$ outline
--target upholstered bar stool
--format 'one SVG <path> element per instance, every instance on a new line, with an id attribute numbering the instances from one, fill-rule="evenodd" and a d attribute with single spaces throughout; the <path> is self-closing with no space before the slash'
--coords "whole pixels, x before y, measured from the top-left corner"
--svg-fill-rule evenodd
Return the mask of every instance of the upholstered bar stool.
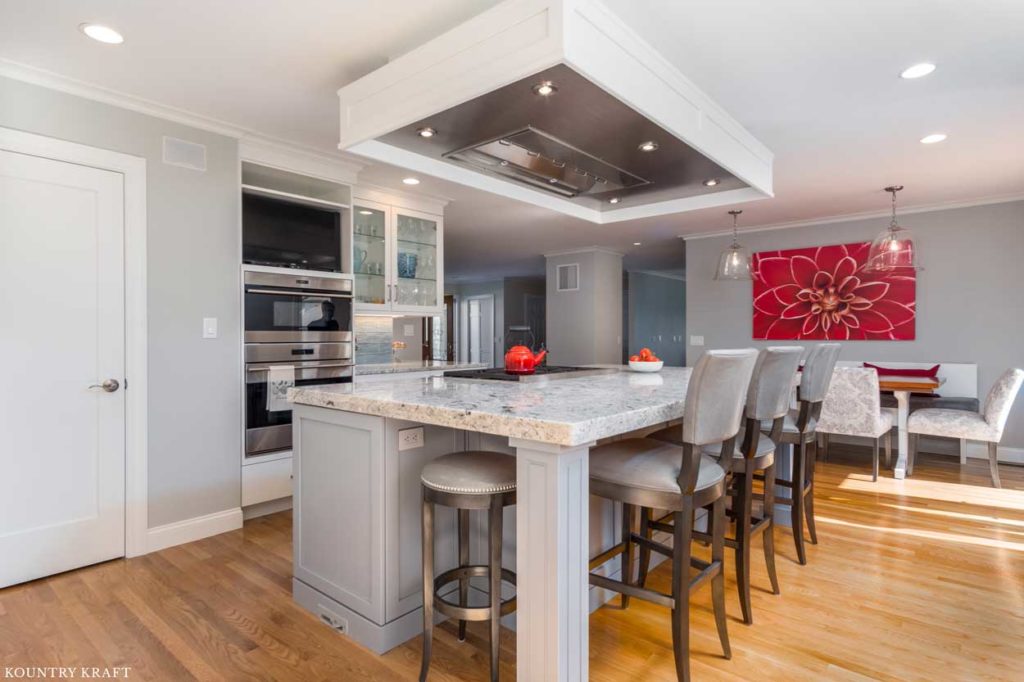
<path id="1" fill-rule="evenodd" d="M 459 621 L 459 640 L 464 641 L 467 621 L 490 620 L 490 680 L 497 682 L 499 673 L 499 639 L 500 617 L 515 611 L 515 598 L 501 601 L 501 581 L 516 584 L 515 572 L 501 568 L 503 509 L 516 503 L 516 469 L 514 456 L 485 451 L 469 451 L 445 455 L 432 461 L 424 467 L 421 476 L 423 498 L 422 517 L 423 614 L 424 618 L 423 649 L 420 681 L 426 680 L 430 664 L 434 615 L 435 610 Z M 434 577 L 434 508 L 436 504 L 458 509 L 458 542 L 459 566 Z M 471 510 L 487 510 L 489 523 L 488 561 L 486 565 L 469 565 L 469 515 Z M 468 606 L 469 580 L 475 577 L 487 577 L 489 584 L 489 606 L 473 607 Z M 441 589 L 455 581 L 459 581 L 458 604 L 451 602 L 441 595 Z"/>
<path id="2" fill-rule="evenodd" d="M 775 422 L 763 421 L 761 427 L 779 445 L 792 445 L 792 478 L 787 480 L 777 476 L 775 484 L 792 489 L 790 499 L 777 498 L 775 503 L 791 506 L 791 523 L 799 564 L 806 564 L 806 552 L 804 542 L 804 523 L 805 517 L 812 544 L 817 544 L 813 502 L 814 482 L 814 449 L 816 445 L 816 425 L 823 401 L 827 393 L 840 349 L 840 344 L 828 343 L 815 346 L 805 360 L 798 391 L 798 408 L 790 411 L 784 417 L 781 432 L 775 433 Z"/>
<path id="3" fill-rule="evenodd" d="M 998 446 L 1013 404 L 1024 380 L 1024 369 L 1010 368 L 998 379 L 988 394 L 981 412 L 968 412 L 960 410 L 935 408 L 917 410 L 910 415 L 907 430 L 911 437 L 906 475 L 912 475 L 920 435 L 927 435 L 984 441 L 988 446 L 991 479 L 994 487 L 1001 487 L 998 466 Z"/>
<path id="4" fill-rule="evenodd" d="M 735 550 L 737 585 L 744 623 L 752 624 L 750 569 L 752 539 L 755 534 L 763 533 L 763 550 L 773 593 L 778 594 L 779 588 L 774 559 L 774 521 L 775 443 L 770 434 L 761 434 L 760 427 L 761 421 L 772 421 L 774 435 L 781 433 L 784 417 L 788 414 L 793 383 L 804 348 L 800 346 L 768 347 L 759 353 L 747 393 L 744 426 L 737 438 L 731 459 L 723 461 L 721 444 L 708 445 L 703 450 L 704 454 L 714 457 L 732 478 L 726 494 L 732 497 L 731 509 L 726 512 L 736 521 L 735 537 L 725 536 L 725 545 Z M 765 487 L 763 512 L 759 518 L 753 515 L 753 480 L 756 472 L 763 472 Z M 652 530 L 671 531 L 671 527 L 662 520 L 651 521 L 650 510 L 644 509 L 642 519 L 641 535 L 649 537 Z M 674 428 L 655 433 L 650 437 L 671 442 L 678 439 L 680 429 Z M 641 558 L 640 576 L 644 579 L 648 571 L 649 553 Z M 694 537 L 700 540 L 710 540 L 708 534 L 694 531 Z"/>
<path id="5" fill-rule="evenodd" d="M 893 425 L 893 417 L 890 411 L 882 409 L 878 372 L 871 368 L 837 367 L 834 371 L 832 381 L 822 405 L 816 429 L 826 457 L 830 434 L 871 438 L 873 447 L 872 481 L 877 481 L 879 470 L 880 439 L 885 436 L 886 467 L 891 463 L 891 432 Z"/>
<path id="6" fill-rule="evenodd" d="M 592 569 L 621 554 L 622 558 L 622 581 L 591 573 L 589 584 L 623 594 L 623 607 L 628 606 L 628 597 L 637 597 L 672 608 L 672 637 L 677 676 L 680 681 L 689 680 L 689 593 L 710 581 L 717 629 L 725 657 L 731 657 L 727 631 L 723 575 L 725 470 L 700 450 L 704 446 L 721 442 L 726 452 L 733 451 L 742 416 L 745 395 L 758 352 L 751 350 L 706 352 L 692 371 L 686 394 L 681 446 L 650 438 L 620 440 L 590 450 L 590 494 L 623 503 L 622 542 L 591 560 Z M 672 558 L 672 589 L 669 595 L 633 583 L 634 549 L 637 544 L 645 551 L 654 551 Z M 673 512 L 673 544 L 672 548 L 631 531 L 636 507 L 664 509 Z M 705 562 L 690 555 L 694 508 L 711 504 L 711 562 Z M 700 572 L 691 580 L 691 565 Z"/>

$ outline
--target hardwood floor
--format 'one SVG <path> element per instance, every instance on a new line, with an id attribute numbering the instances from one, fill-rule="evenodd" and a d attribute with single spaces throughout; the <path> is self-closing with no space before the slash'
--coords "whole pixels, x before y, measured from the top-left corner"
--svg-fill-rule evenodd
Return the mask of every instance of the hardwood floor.
<path id="1" fill-rule="evenodd" d="M 759 548 L 753 555 L 753 626 L 741 624 L 731 559 L 727 559 L 728 603 L 733 660 L 721 659 L 707 589 L 695 594 L 691 623 L 693 676 L 699 680 L 854 680 L 929 680 L 1024 679 L 1024 468 L 1002 466 L 1004 490 L 990 488 L 986 462 L 973 459 L 962 474 L 954 459 L 923 456 L 912 478 L 899 483 L 887 476 L 872 484 L 867 456 L 833 449 L 831 462 L 818 464 L 816 504 L 820 545 L 808 545 L 808 566 L 798 566 L 788 528 L 776 531 L 781 596 L 771 596 Z M 420 643 L 418 638 L 380 658 L 330 630 L 290 600 L 290 514 L 286 512 L 248 522 L 244 529 L 135 559 L 114 561 L 0 591 L 0 669 L 15 666 L 131 666 L 130 680 L 411 680 L 418 674 Z M 635 599 L 627 611 L 618 610 L 616 600 L 591 617 L 591 680 L 674 680 L 668 611 Z M 468 642 L 458 644 L 454 628 L 446 624 L 437 629 L 431 680 L 484 680 L 488 671 L 485 624 L 471 624 Z M 514 680 L 514 633 L 503 632 L 503 680 Z M 667 589 L 667 563 L 652 574 L 658 588 Z"/>

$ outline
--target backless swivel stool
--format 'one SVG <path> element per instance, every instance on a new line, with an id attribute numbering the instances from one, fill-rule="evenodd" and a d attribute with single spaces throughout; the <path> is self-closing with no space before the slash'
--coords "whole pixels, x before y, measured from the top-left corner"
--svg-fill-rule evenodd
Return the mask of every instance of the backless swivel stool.
<path id="1" fill-rule="evenodd" d="M 819 344 L 812 349 L 803 367 L 798 392 L 798 408 L 785 415 L 780 434 L 777 422 L 763 421 L 760 428 L 779 445 L 792 445 L 792 479 L 776 478 L 776 485 L 791 488 L 790 499 L 776 498 L 775 503 L 791 506 L 791 524 L 799 563 L 803 565 L 807 563 L 803 529 L 805 517 L 812 544 L 818 544 L 814 516 L 814 472 L 817 440 L 816 431 L 817 420 L 830 384 L 840 349 L 840 344 L 834 343 Z"/>
<path id="2" fill-rule="evenodd" d="M 689 594 L 707 581 L 711 586 L 714 615 L 724 655 L 730 657 L 725 608 L 723 564 L 724 544 L 725 470 L 701 451 L 702 446 L 724 442 L 724 452 L 733 452 L 741 421 L 745 397 L 758 352 L 751 349 L 739 351 L 706 351 L 691 373 L 687 388 L 680 446 L 649 438 L 627 439 L 596 447 L 590 451 L 590 494 L 623 503 L 622 542 L 590 561 L 591 570 L 619 555 L 623 561 L 621 581 L 591 572 L 589 584 L 621 593 L 625 609 L 631 596 L 672 608 L 672 639 L 677 678 L 681 682 L 689 682 Z M 672 559 L 672 587 L 670 595 L 642 587 L 633 581 L 634 549 L 638 546 L 644 551 L 655 551 Z M 665 510 L 673 513 L 673 546 L 669 547 L 630 530 L 637 507 Z M 712 541 L 711 559 L 708 563 L 690 554 L 695 509 L 707 505 L 712 507 L 710 518 Z M 691 568 L 697 568 L 698 574 L 691 578 Z"/>
<path id="3" fill-rule="evenodd" d="M 499 635 L 500 617 L 515 611 L 515 597 L 501 601 L 501 581 L 516 584 L 515 572 L 501 568 L 503 509 L 516 503 L 516 462 L 513 456 L 495 452 L 470 451 L 443 455 L 424 466 L 421 476 L 423 498 L 422 515 L 422 547 L 424 638 L 420 681 L 426 680 L 430 664 L 434 610 L 459 621 L 459 640 L 464 641 L 467 621 L 490 621 L 490 680 L 497 682 L 499 674 Z M 458 544 L 459 566 L 434 577 L 434 510 L 435 504 L 458 509 Z M 489 557 L 486 565 L 469 565 L 469 518 L 471 510 L 487 510 L 489 522 Z M 469 580 L 475 577 L 486 577 L 489 584 L 489 605 L 480 607 L 468 606 Z M 447 584 L 459 582 L 458 603 L 452 603 L 439 593 Z"/>

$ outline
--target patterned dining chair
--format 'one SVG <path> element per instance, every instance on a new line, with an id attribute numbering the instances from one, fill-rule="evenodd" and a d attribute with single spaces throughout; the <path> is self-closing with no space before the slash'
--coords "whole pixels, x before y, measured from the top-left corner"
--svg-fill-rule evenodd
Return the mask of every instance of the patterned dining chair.
<path id="1" fill-rule="evenodd" d="M 817 431 L 824 439 L 827 447 L 827 437 L 831 434 L 869 438 L 873 441 L 873 457 L 872 480 L 877 481 L 879 469 L 880 440 L 885 436 L 886 465 L 891 465 L 891 432 L 893 421 L 891 411 L 882 410 L 878 374 L 876 370 L 868 368 L 836 367 L 818 419 Z"/>
<path id="2" fill-rule="evenodd" d="M 908 420 L 907 430 L 910 435 L 910 444 L 907 471 L 908 477 L 912 473 L 920 436 L 924 435 L 983 441 L 987 443 L 992 483 L 996 488 L 1001 487 L 998 468 L 998 444 L 1001 438 L 1013 404 L 1024 380 L 1024 369 L 1010 368 L 998 379 L 988 394 L 982 412 L 970 412 L 959 410 L 935 408 L 918 410 L 912 413 Z"/>

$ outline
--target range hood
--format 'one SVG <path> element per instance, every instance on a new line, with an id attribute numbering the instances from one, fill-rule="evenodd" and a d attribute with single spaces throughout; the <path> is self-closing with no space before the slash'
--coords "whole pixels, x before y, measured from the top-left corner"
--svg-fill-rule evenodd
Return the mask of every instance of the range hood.
<path id="1" fill-rule="evenodd" d="M 341 104 L 341 149 L 374 159 L 549 208 L 600 224 L 766 198 L 772 193 L 772 154 L 597 0 L 508 0 L 338 91 Z"/>

